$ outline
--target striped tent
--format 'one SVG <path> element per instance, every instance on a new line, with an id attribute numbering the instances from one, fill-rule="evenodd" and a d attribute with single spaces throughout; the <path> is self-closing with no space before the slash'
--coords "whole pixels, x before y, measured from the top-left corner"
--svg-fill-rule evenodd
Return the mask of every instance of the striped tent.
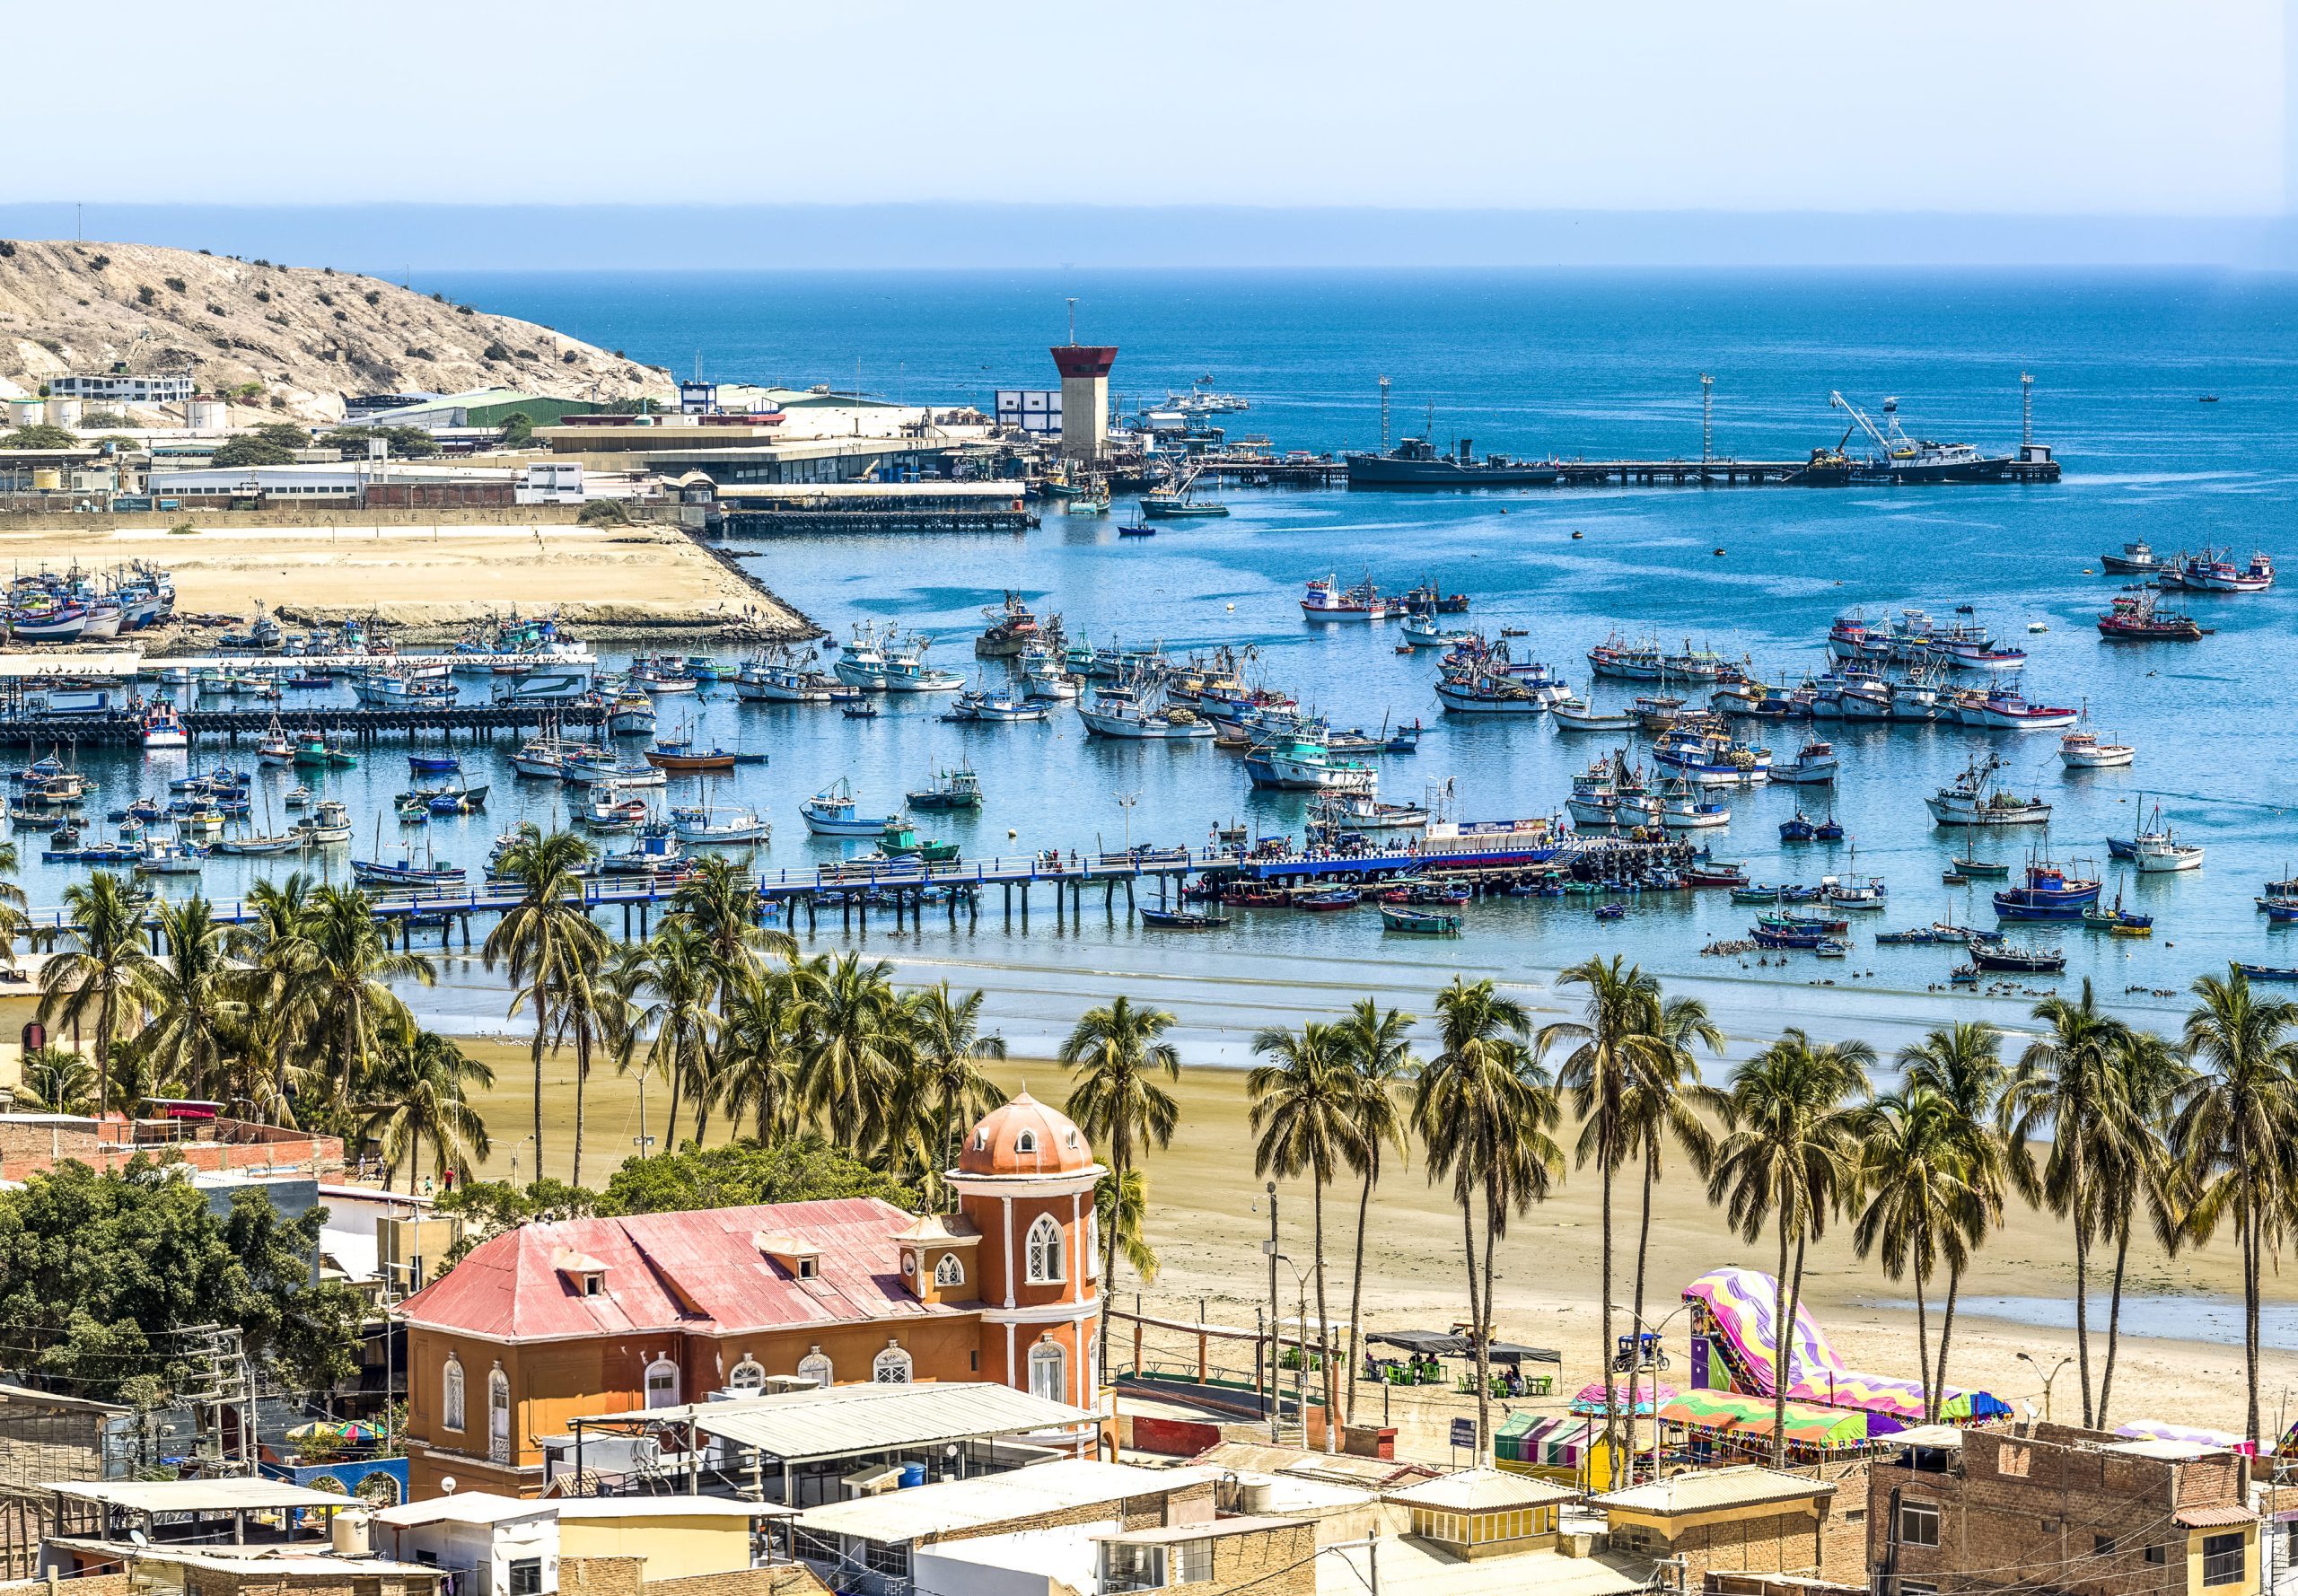
<path id="1" fill-rule="evenodd" d="M 1636 1389 L 1634 1411 L 1637 1416 L 1650 1416 L 1657 1405 L 1674 1399 L 1679 1394 L 1675 1388 L 1654 1381 L 1648 1375 L 1638 1378 Z M 1582 1388 L 1572 1401 L 1570 1412 L 1591 1416 L 1602 1416 L 1606 1407 L 1606 1385 L 1601 1380 Z M 1627 1383 L 1622 1381 L 1613 1385 L 1613 1399 L 1618 1411 L 1624 1414 L 1629 1409 L 1629 1391 Z"/>
<path id="2" fill-rule="evenodd" d="M 1705 1390 L 1685 1391 L 1660 1407 L 1659 1419 L 1704 1432 L 1718 1439 L 1742 1437 L 1769 1439 L 1775 1417 L 1772 1399 Z M 1867 1412 L 1790 1401 L 1785 1406 L 1785 1438 L 1792 1444 L 1827 1451 L 1855 1448 L 1899 1425 Z"/>

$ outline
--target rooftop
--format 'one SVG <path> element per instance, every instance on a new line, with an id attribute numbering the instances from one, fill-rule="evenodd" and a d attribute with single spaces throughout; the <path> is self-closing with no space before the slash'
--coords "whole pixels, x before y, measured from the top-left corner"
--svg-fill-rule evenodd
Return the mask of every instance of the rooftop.
<path id="1" fill-rule="evenodd" d="M 848 1535 L 879 1542 L 908 1542 L 1140 1496 L 1162 1495 L 1215 1479 L 1217 1470 L 1198 1468 L 1150 1469 L 1085 1459 L 1060 1459 L 999 1474 L 929 1485 L 811 1508 L 796 1515 L 796 1524 L 816 1533 Z"/>
<path id="2" fill-rule="evenodd" d="M 1546 1548 L 1465 1560 L 1417 1538 L 1383 1536 L 1379 1543 L 1377 1572 L 1382 1596 L 1622 1596 L 1647 1586 L 1649 1565 L 1606 1557 L 1568 1557 Z M 1366 1596 L 1372 1583 L 1371 1552 L 1361 1545 L 1337 1546 L 1314 1560 L 1318 1596 Z"/>
<path id="3" fill-rule="evenodd" d="M 1472 1512 L 1548 1505 L 1576 1498 L 1581 1493 L 1569 1487 L 1495 1469 L 1482 1468 L 1463 1470 L 1382 1494 L 1386 1501 L 1451 1512 Z"/>
<path id="4" fill-rule="evenodd" d="M 364 1506 L 359 1499 L 337 1492 L 326 1492 L 277 1479 L 259 1477 L 167 1481 L 75 1481 L 53 1483 L 47 1487 L 66 1497 L 117 1507 L 134 1513 L 209 1513 Z"/>
<path id="5" fill-rule="evenodd" d="M 1693 1471 L 1592 1497 L 1594 1505 L 1665 1515 L 1700 1512 L 1834 1495 L 1835 1484 L 1775 1470 L 1757 1465 L 1741 1465 L 1715 1469 Z"/>
<path id="6" fill-rule="evenodd" d="M 398 1504 L 377 1511 L 372 1515 L 378 1524 L 404 1529 L 444 1522 L 475 1525 L 490 1525 L 554 1515 L 567 1503 L 513 1497 L 483 1491 L 464 1491 L 447 1495 Z"/>
<path id="7" fill-rule="evenodd" d="M 843 1457 L 989 1436 L 1060 1429 L 1093 1422 L 1091 1412 L 993 1382 L 956 1381 L 908 1384 L 860 1383 L 798 1389 L 680 1407 L 636 1410 L 583 1421 L 586 1424 L 656 1424 L 690 1421 L 702 1432 L 785 1460 Z"/>

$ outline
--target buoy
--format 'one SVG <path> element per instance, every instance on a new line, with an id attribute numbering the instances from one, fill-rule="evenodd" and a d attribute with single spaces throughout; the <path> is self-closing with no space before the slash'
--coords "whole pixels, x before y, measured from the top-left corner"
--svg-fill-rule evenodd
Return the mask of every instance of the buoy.
<path id="1" fill-rule="evenodd" d="M 1009 840 L 1016 837 L 1018 834 L 1017 829 L 1010 827 L 1007 833 Z"/>
<path id="2" fill-rule="evenodd" d="M 1229 611 L 1233 611 L 1235 608 L 1234 602 L 1228 602 L 1224 608 Z"/>
<path id="3" fill-rule="evenodd" d="M 1583 531 L 1575 530 L 1571 534 L 1571 538 L 1575 540 L 1580 539 L 1583 537 Z"/>
<path id="4" fill-rule="evenodd" d="M 1719 547 L 1714 549 L 1714 555 L 1717 557 L 1724 557 L 1726 554 L 1725 548 Z"/>
<path id="5" fill-rule="evenodd" d="M 1504 516 L 1510 513 L 1506 507 L 1502 507 L 1498 513 Z"/>

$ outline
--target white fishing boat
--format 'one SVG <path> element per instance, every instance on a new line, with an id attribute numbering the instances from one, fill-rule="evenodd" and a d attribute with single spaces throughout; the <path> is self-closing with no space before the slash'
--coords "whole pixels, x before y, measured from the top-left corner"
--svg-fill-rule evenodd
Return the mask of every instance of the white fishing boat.
<path id="1" fill-rule="evenodd" d="M 2182 872 L 2199 868 L 2204 862 L 2206 849 L 2200 845 L 2179 843 L 2167 827 L 2158 834 L 2135 838 L 2131 862 L 2141 873 L 2160 873 Z"/>
<path id="2" fill-rule="evenodd" d="M 1425 831 L 1430 823 L 1430 811 L 1425 805 L 1380 802 L 1369 793 L 1329 792 L 1312 803 L 1307 818 L 1311 828 L 1372 838 L 1411 837 Z"/>
<path id="3" fill-rule="evenodd" d="M 1489 715 L 1531 715 L 1546 713 L 1557 702 L 1570 696 L 1568 690 L 1551 680 L 1531 680 L 1510 671 L 1477 668 L 1443 674 L 1435 684 L 1435 694 L 1443 709 L 1452 714 Z"/>
<path id="4" fill-rule="evenodd" d="M 353 836 L 351 817 L 346 806 L 338 800 L 321 799 L 311 812 L 291 828 L 305 848 L 349 845 Z"/>
<path id="5" fill-rule="evenodd" d="M 671 811 L 673 832 L 681 842 L 700 846 L 761 845 L 770 840 L 771 823 L 747 807 L 718 812 L 706 805 L 677 807 Z"/>
<path id="6" fill-rule="evenodd" d="M 1367 762 L 1334 758 L 1329 742 L 1313 735 L 1297 735 L 1252 748 L 1243 761 L 1252 786 L 1289 791 L 1371 793 L 1377 787 L 1378 770 Z"/>
<path id="7" fill-rule="evenodd" d="M 1471 642 L 1475 634 L 1463 629 L 1448 628 L 1439 615 L 1433 611 L 1412 611 L 1406 614 L 1399 627 L 1402 639 L 1416 648 L 1455 646 Z"/>
<path id="8" fill-rule="evenodd" d="M 755 659 L 742 664 L 734 680 L 737 698 L 754 702 L 830 703 L 840 679 L 815 668 L 810 655 L 804 662 L 785 658 Z"/>
<path id="9" fill-rule="evenodd" d="M 1988 692 L 1978 706 L 1981 725 L 1993 730 L 2029 731 L 2073 727 L 2080 716 L 2076 708 L 2030 704 L 2013 688 Z M 1964 711 L 1964 723 L 1969 723 L 1969 708 L 1967 703 Z"/>
<path id="10" fill-rule="evenodd" d="M 842 646 L 832 668 L 838 680 L 869 691 L 884 688 L 886 681 L 886 657 L 872 623 L 860 623 Z"/>
<path id="11" fill-rule="evenodd" d="M 457 685 L 443 675 L 373 670 L 354 675 L 349 681 L 356 700 L 362 707 L 395 708 L 434 706 L 453 703 L 460 690 Z"/>
<path id="12" fill-rule="evenodd" d="M 1312 621 L 1380 621 L 1388 618 L 1394 611 L 1391 601 L 1382 597 L 1369 578 L 1352 587 L 1342 589 L 1336 574 L 1310 581 L 1300 604 L 1305 619 Z"/>
<path id="13" fill-rule="evenodd" d="M 509 760 L 517 774 L 542 779 L 559 780 L 564 778 L 569 745 L 559 736 L 547 734 L 526 741 Z"/>
<path id="14" fill-rule="evenodd" d="M 172 708 L 165 704 L 157 704 L 146 711 L 142 723 L 142 745 L 146 750 L 189 748 L 188 733 Z"/>
<path id="15" fill-rule="evenodd" d="M 1565 730 L 1584 732 L 1615 732 L 1634 730 L 1636 724 L 1636 716 L 1624 711 L 1600 711 L 1575 694 L 1553 703 L 1551 712 L 1557 726 Z"/>
<path id="16" fill-rule="evenodd" d="M 177 839 L 147 835 L 142 841 L 130 872 L 136 876 L 153 876 L 197 874 L 203 867 L 205 851 Z"/>
<path id="17" fill-rule="evenodd" d="M 1007 688 L 985 688 L 961 692 L 943 718 L 955 722 L 997 723 L 1047 720 L 1050 712 L 1048 701 L 1020 697 Z"/>
<path id="18" fill-rule="evenodd" d="M 657 727 L 658 715 L 652 699 L 643 692 L 633 689 L 621 692 L 611 701 L 608 720 L 608 733 L 614 736 L 641 735 L 652 736 Z"/>
<path id="19" fill-rule="evenodd" d="M 2093 769 L 2127 767 L 2135 761 L 2134 745 L 2109 741 L 2103 741 L 2087 728 L 2079 727 L 2067 732 L 2061 739 L 2059 754 L 2063 766 L 2069 769 Z"/>
<path id="20" fill-rule="evenodd" d="M 1729 824 L 1732 813 L 1728 804 L 1705 797 L 1701 789 L 1688 780 L 1680 779 L 1665 785 L 1660 796 L 1659 815 L 1660 824 L 1668 830 L 1690 830 L 1720 828 Z"/>
<path id="21" fill-rule="evenodd" d="M 2023 799 L 2003 790 L 1995 779 L 2003 764 L 1999 758 L 1991 755 L 1974 760 L 1954 782 L 1925 801 L 1937 826 L 2003 827 L 2048 823 L 2053 807 L 2038 795 Z"/>
<path id="22" fill-rule="evenodd" d="M 1838 755 L 1831 743 L 1820 739 L 1808 739 L 1792 760 L 1772 765 L 1769 774 L 1771 781 L 1794 785 L 1827 785 L 1835 781 L 1838 767 Z"/>
<path id="23" fill-rule="evenodd" d="M 1078 715 L 1091 734 L 1118 740 L 1159 741 L 1187 741 L 1213 738 L 1216 732 L 1211 721 L 1181 706 L 1149 709 L 1128 698 L 1102 697 L 1091 705 L 1079 702 Z"/>
<path id="24" fill-rule="evenodd" d="M 897 645 L 890 636 L 882 652 L 880 688 L 886 692 L 905 694 L 957 692 L 963 688 L 962 679 L 952 672 L 930 669 L 924 661 L 932 640 L 914 636 L 907 645 Z"/>
<path id="25" fill-rule="evenodd" d="M 800 808 L 809 832 L 816 836 L 881 837 L 889 823 L 898 816 L 861 816 L 848 780 L 842 778 L 808 800 Z"/>

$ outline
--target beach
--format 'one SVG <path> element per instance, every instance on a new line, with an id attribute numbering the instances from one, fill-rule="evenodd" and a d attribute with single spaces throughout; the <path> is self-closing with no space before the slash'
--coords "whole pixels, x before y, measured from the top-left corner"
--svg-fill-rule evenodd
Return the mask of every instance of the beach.
<path id="1" fill-rule="evenodd" d="M 484 522 L 447 510 L 432 524 L 382 524 L 346 516 L 343 524 L 236 524 L 194 513 L 134 525 L 0 530 L 0 559 L 20 571 L 108 568 L 132 561 L 145 561 L 172 574 L 179 614 L 250 615 L 261 604 L 291 624 L 309 625 L 378 615 L 421 640 L 513 609 L 531 614 L 553 610 L 588 638 L 652 635 L 667 628 L 797 636 L 811 628 L 676 527 L 645 524 L 592 527 L 492 511 Z M 198 633 L 180 626 L 174 636 L 184 646 L 200 647 Z"/>

